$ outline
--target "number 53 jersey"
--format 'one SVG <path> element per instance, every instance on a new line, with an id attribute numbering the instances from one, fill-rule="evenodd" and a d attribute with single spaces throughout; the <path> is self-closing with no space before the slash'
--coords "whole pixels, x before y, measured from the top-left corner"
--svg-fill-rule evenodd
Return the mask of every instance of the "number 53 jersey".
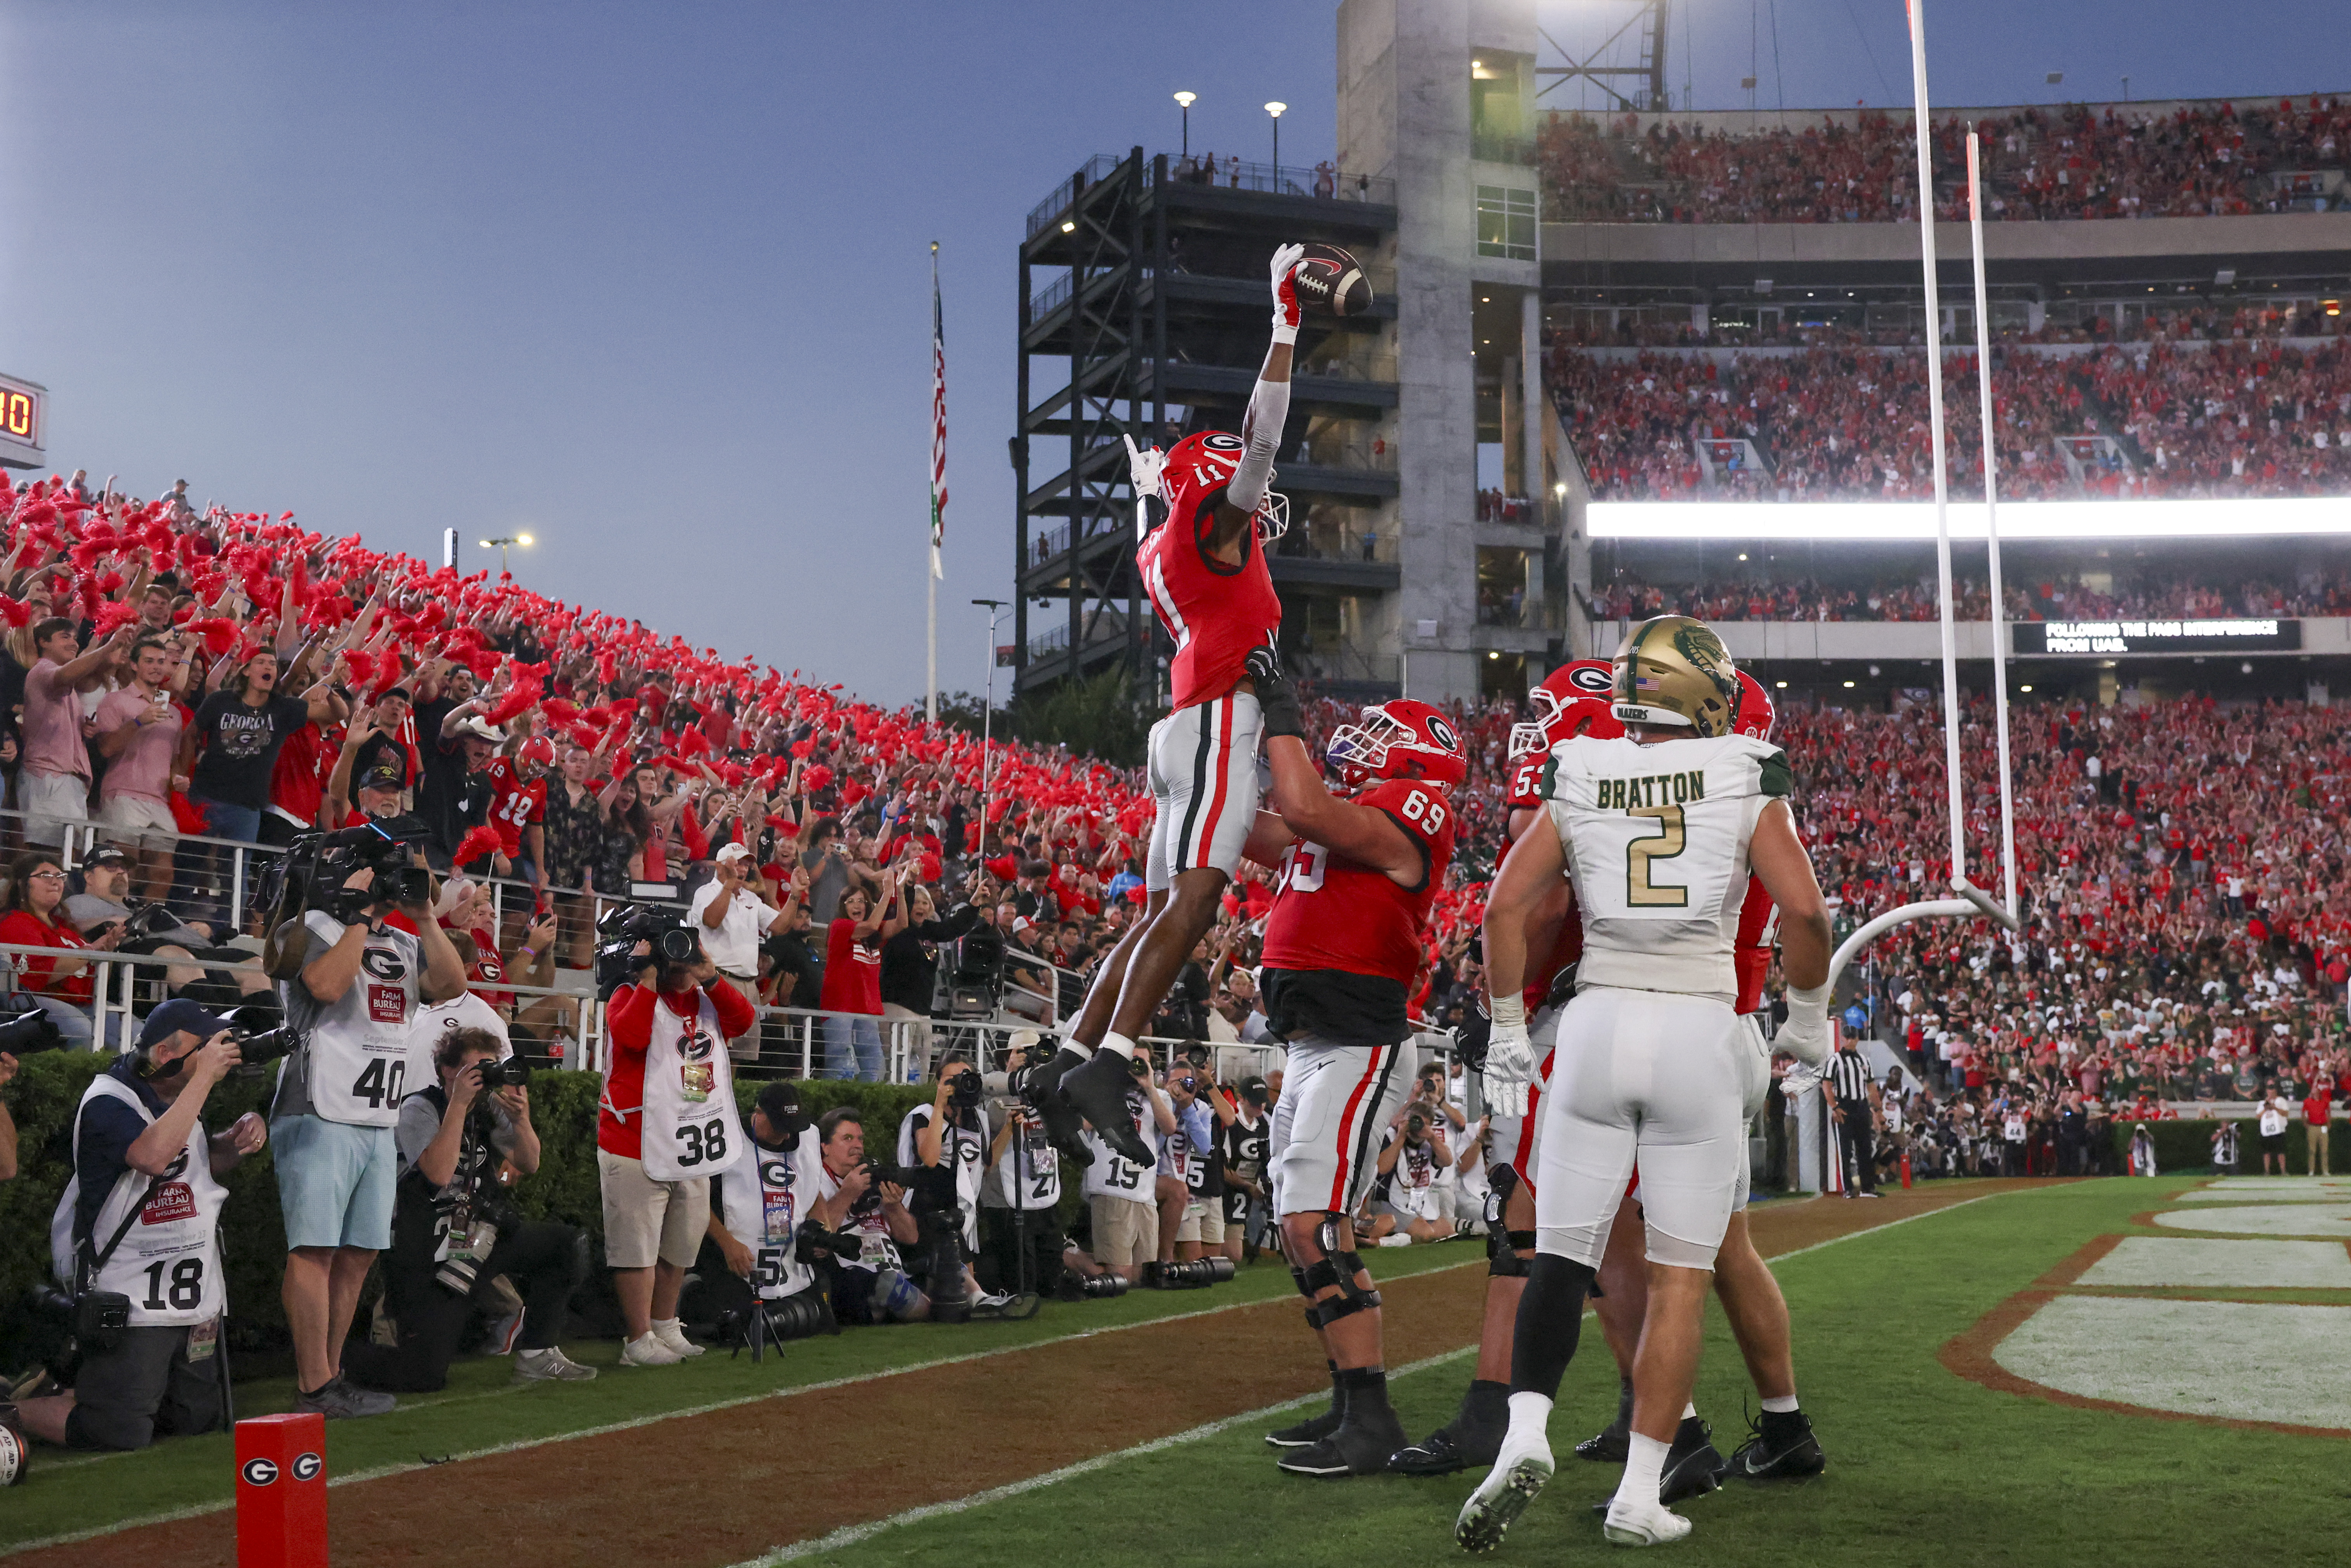
<path id="1" fill-rule="evenodd" d="M 1738 988 L 1733 952 L 1750 874 L 1749 848 L 1755 824 L 1770 801 L 1790 796 L 1793 782 L 1784 752 L 1766 740 L 1734 735 L 1713 738 L 1687 737 L 1642 745 L 1630 738 L 1573 738 L 1553 747 L 1541 790 L 1564 852 L 1584 928 L 1579 985 L 1686 993 L 1734 1001 Z"/>

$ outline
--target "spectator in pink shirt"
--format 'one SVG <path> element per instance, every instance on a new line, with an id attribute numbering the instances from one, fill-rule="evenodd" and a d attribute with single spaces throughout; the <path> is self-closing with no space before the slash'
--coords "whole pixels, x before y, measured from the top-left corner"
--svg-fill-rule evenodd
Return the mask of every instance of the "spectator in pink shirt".
<path id="1" fill-rule="evenodd" d="M 46 847 L 60 846 L 67 823 L 87 821 L 90 770 L 78 692 L 94 686 L 131 640 L 128 629 L 85 653 L 80 648 L 73 621 L 53 616 L 34 628 L 34 645 L 39 656 L 27 674 L 25 687 L 20 804 L 26 814 L 27 842 Z"/>

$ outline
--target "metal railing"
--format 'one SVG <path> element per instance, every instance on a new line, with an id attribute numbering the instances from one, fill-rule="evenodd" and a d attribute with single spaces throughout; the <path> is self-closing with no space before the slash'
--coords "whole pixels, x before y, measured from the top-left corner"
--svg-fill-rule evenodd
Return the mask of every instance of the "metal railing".
<path id="1" fill-rule="evenodd" d="M 1235 157 L 1215 159 L 1212 170 L 1207 156 L 1168 155 L 1168 183 L 1301 197 L 1395 205 L 1396 186 L 1393 178 L 1317 166 L 1286 166 L 1242 161 Z M 1025 235 L 1032 237 L 1060 218 L 1083 193 L 1118 169 L 1125 160 L 1116 154 L 1100 153 L 1051 189 L 1027 214 Z"/>

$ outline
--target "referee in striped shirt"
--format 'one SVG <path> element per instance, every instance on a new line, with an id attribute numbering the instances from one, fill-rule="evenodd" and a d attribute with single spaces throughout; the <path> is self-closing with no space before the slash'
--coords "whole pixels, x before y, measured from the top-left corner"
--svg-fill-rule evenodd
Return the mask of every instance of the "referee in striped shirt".
<path id="1" fill-rule="evenodd" d="M 1874 1088 L 1865 1061 L 1851 1036 L 1841 1031 L 1840 1046 L 1829 1061 L 1829 1073 L 1824 1085 L 1830 1096 L 1832 1120 L 1838 1130 L 1840 1149 L 1848 1165 L 1846 1197 L 1876 1197 L 1874 1150 Z"/>

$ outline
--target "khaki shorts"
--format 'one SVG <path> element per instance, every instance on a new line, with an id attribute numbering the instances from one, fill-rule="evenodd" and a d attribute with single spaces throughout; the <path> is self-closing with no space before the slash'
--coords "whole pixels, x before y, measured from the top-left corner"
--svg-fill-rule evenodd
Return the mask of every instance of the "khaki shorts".
<path id="1" fill-rule="evenodd" d="M 1211 1246 L 1221 1246 L 1225 1239 L 1226 1226 L 1221 1199 L 1214 1202 L 1196 1198 L 1186 1204 L 1176 1239 L 1179 1242 L 1193 1242 Z"/>
<path id="2" fill-rule="evenodd" d="M 664 1183 L 649 1179 L 640 1160 L 598 1151 L 607 1266 L 616 1269 L 652 1268 L 658 1260 L 682 1269 L 693 1265 L 707 1229 L 709 1208 L 709 1178 Z"/>
<path id="3" fill-rule="evenodd" d="M 179 827 L 167 804 L 147 797 L 121 794 L 102 801 L 97 821 L 110 830 L 99 836 L 108 842 L 169 852 L 175 841 Z"/>
<path id="4" fill-rule="evenodd" d="M 1092 1227 L 1092 1254 L 1105 1268 L 1138 1266 L 1156 1260 L 1158 1249 L 1158 1216 L 1155 1205 L 1098 1194 L 1090 1200 Z"/>

